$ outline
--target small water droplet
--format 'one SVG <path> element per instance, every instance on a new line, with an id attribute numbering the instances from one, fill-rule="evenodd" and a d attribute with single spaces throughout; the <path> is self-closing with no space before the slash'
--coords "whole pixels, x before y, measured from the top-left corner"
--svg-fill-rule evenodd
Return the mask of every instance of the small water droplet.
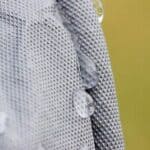
<path id="1" fill-rule="evenodd" d="M 102 0 L 93 0 L 94 7 L 96 10 L 97 16 L 98 14 L 98 19 L 99 23 L 102 23 L 104 16 L 104 11 L 103 7 Z"/>
<path id="2" fill-rule="evenodd" d="M 6 129 L 7 116 L 6 113 L 2 112 L 0 112 L 0 134 L 4 134 Z"/>
<path id="3" fill-rule="evenodd" d="M 81 76 L 83 80 L 83 83 L 86 89 L 88 89 L 92 88 L 96 86 L 98 82 L 98 76 L 96 66 L 92 60 L 90 58 L 79 51 L 78 54 L 79 61 L 80 65 Z"/>
<path id="4" fill-rule="evenodd" d="M 93 100 L 91 96 L 82 89 L 78 90 L 74 93 L 74 99 L 73 97 L 74 101 L 74 105 L 77 112 L 82 118 L 87 118 L 91 116 L 94 112 L 95 109 Z"/>

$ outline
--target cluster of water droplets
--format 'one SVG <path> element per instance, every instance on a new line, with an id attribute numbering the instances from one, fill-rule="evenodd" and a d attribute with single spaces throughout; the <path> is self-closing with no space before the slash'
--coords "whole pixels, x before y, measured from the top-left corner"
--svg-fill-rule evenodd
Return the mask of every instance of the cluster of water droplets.
<path id="1" fill-rule="evenodd" d="M 91 96 L 84 90 L 86 89 L 90 89 L 96 86 L 96 85 L 98 81 L 98 76 L 96 68 L 96 66 L 92 60 L 90 58 L 80 51 L 80 47 L 78 43 L 78 36 L 74 29 L 72 28 L 71 23 L 71 22 L 64 17 L 62 16 L 57 15 L 57 16 L 61 22 L 62 21 L 64 25 L 70 31 L 72 39 L 74 43 L 74 45 L 77 51 L 80 67 L 80 71 L 83 82 L 84 87 L 85 89 L 79 89 L 80 90 L 75 91 L 74 94 L 73 101 L 75 109 L 79 116 L 83 118 L 87 118 L 91 116 L 94 112 L 94 102 Z M 0 112 L 0 150 L 21 150 L 21 143 L 20 139 L 17 135 L 14 129 L 10 125 L 9 119 L 8 115 L 4 112 Z M 103 7 L 102 2 L 101 0 L 92 0 L 97 14 L 99 23 L 102 23 L 104 16 L 104 11 Z M 88 146 L 87 145 L 83 145 L 80 149 L 81 150 L 88 150 Z M 45 150 L 45 149 L 41 143 L 39 146 L 38 144 L 38 150 Z M 59 18 L 63 17 L 63 19 L 62 20 Z"/>
<path id="2" fill-rule="evenodd" d="M 60 10 L 63 26 L 64 25 L 69 32 L 74 45 L 75 49 L 77 53 L 80 67 L 80 73 L 83 83 L 83 85 L 84 89 L 80 89 L 76 91 L 75 91 L 73 99 L 74 106 L 76 110 L 80 117 L 85 118 L 87 118 L 91 116 L 94 112 L 94 102 L 92 98 L 86 91 L 86 89 L 90 89 L 96 86 L 98 82 L 98 76 L 96 66 L 92 59 L 83 53 L 80 49 L 79 39 L 79 35 L 73 26 L 70 19 L 66 17 L 62 10 L 61 12 Z M 93 3 L 95 8 L 98 15 L 98 19 L 100 23 L 102 22 L 103 18 L 103 9 L 102 2 L 99 0 L 93 0 Z M 58 9 L 61 10 L 62 9 L 61 6 L 58 5 Z"/>

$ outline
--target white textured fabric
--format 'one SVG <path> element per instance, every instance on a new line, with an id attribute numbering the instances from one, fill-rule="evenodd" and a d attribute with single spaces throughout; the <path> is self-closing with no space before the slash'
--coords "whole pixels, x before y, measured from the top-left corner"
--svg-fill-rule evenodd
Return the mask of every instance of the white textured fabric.
<path id="1" fill-rule="evenodd" d="M 5 113 L 7 116 L 7 122 L 5 131 L 0 136 L 0 150 L 36 150 L 40 149 L 49 150 L 96 150 L 123 150 L 123 143 L 120 125 L 113 80 L 105 43 L 102 32 L 98 23 L 91 0 L 61 0 L 57 2 L 53 0 L 1 0 L 0 3 L 0 113 Z M 95 63 L 97 67 L 99 77 L 99 81 L 96 87 L 88 91 L 94 99 L 96 108 L 94 115 L 90 118 L 83 118 L 79 116 L 74 107 L 73 102 L 73 92 L 81 88 L 84 88 L 80 73 L 78 55 L 74 42 L 70 36 L 74 34 L 79 38 L 78 42 L 81 51 L 91 58 Z M 64 18 L 71 22 L 71 32 L 64 23 Z"/>

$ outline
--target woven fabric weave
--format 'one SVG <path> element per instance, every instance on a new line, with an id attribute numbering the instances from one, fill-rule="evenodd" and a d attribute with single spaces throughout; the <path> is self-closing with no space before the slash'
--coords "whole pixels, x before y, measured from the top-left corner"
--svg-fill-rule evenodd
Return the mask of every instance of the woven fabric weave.
<path id="1" fill-rule="evenodd" d="M 99 80 L 98 85 L 94 88 L 88 91 L 91 95 L 95 101 L 96 110 L 93 116 L 91 117 L 94 136 L 96 148 L 98 150 L 113 150 L 120 150 L 124 149 L 124 145 L 122 132 L 120 124 L 120 121 L 117 101 L 114 84 L 114 81 L 112 73 L 111 66 L 107 49 L 106 43 L 104 37 L 103 32 L 98 22 L 98 18 L 93 8 L 92 1 L 90 0 L 75 1 L 73 0 L 67 1 L 69 0 L 60 0 L 62 14 L 71 22 L 71 26 L 74 32 L 78 38 L 78 42 L 80 46 L 80 51 L 81 51 L 88 56 L 94 61 L 96 65 L 98 70 Z"/>
<path id="2" fill-rule="evenodd" d="M 36 150 L 40 149 L 49 150 L 93 150 L 97 149 L 116 150 L 123 150 L 123 145 L 122 134 L 119 119 L 119 114 L 116 99 L 113 80 L 106 46 L 102 31 L 98 24 L 96 15 L 91 0 L 76 1 L 72 0 L 64 0 L 57 2 L 53 0 L 1 0 L 0 3 L 0 114 L 6 113 L 8 121 L 5 134 L 0 134 L 0 150 Z M 83 88 L 83 83 L 80 74 L 78 55 L 73 41 L 71 36 L 75 32 L 79 38 L 79 43 L 81 50 L 95 62 L 98 70 L 99 78 L 99 82 L 96 87 L 88 91 L 95 101 L 96 110 L 94 114 L 91 118 L 81 118 L 77 113 L 73 104 L 73 93 L 77 90 Z M 63 23 L 64 16 L 72 23 L 73 33 L 71 33 Z"/>

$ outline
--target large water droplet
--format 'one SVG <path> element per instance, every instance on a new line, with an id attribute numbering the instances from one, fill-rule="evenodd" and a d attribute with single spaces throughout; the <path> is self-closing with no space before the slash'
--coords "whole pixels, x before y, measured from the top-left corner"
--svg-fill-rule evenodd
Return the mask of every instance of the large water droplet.
<path id="1" fill-rule="evenodd" d="M 6 113 L 2 112 L 0 112 L 0 135 L 5 133 L 6 127 L 7 117 Z"/>
<path id="2" fill-rule="evenodd" d="M 92 88 L 96 86 L 98 82 L 98 76 L 96 66 L 92 60 L 87 56 L 79 51 L 78 54 L 79 61 L 80 65 L 81 76 L 83 80 L 83 83 L 86 89 L 88 89 Z"/>
<path id="3" fill-rule="evenodd" d="M 104 11 L 103 7 L 102 0 L 93 0 L 93 3 L 96 10 L 97 16 L 98 14 L 98 19 L 99 23 L 102 23 L 104 16 Z"/>
<path id="4" fill-rule="evenodd" d="M 94 103 L 92 97 L 82 89 L 78 90 L 74 93 L 74 99 L 73 97 L 74 101 L 74 106 L 78 114 L 83 118 L 87 118 L 91 116 L 94 112 Z"/>

